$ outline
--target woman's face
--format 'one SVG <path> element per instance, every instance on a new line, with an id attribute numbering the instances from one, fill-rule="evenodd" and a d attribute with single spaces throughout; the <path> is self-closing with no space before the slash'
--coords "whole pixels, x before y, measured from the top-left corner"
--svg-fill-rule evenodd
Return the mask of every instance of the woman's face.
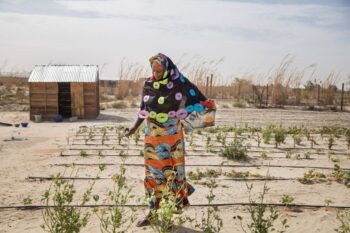
<path id="1" fill-rule="evenodd" d="M 154 76 L 156 80 L 160 80 L 163 76 L 163 72 L 164 74 L 162 66 L 158 63 L 157 62 L 153 62 L 152 65 L 152 71 Z"/>

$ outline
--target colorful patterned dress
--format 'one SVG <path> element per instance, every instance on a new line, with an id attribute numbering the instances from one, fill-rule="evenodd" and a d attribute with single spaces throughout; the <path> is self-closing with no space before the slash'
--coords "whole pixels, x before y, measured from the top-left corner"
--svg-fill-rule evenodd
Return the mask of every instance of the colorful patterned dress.
<path id="1" fill-rule="evenodd" d="M 199 91 L 197 87 L 181 74 L 169 58 L 162 54 L 158 54 L 156 58 L 161 61 L 165 71 L 164 77 L 160 80 L 156 80 L 152 77 L 145 81 L 142 96 L 142 101 L 140 106 L 139 117 L 145 119 L 146 128 L 144 141 L 145 143 L 144 153 L 145 175 L 144 183 L 145 189 L 145 193 L 147 197 L 157 197 L 150 200 L 150 208 L 158 208 L 158 206 L 163 194 L 163 190 L 169 187 L 169 180 L 171 180 L 171 191 L 175 194 L 177 201 L 177 207 L 180 208 L 190 205 L 187 197 L 193 193 L 195 189 L 187 182 L 185 174 L 185 145 L 182 120 L 186 118 L 188 114 L 194 111 L 202 112 L 208 103 L 208 99 Z"/>

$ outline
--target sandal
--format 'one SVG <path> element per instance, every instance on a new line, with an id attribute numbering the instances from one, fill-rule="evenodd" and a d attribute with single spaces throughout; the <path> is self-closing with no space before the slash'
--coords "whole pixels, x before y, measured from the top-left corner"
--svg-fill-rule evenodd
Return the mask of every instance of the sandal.
<path id="1" fill-rule="evenodd" d="M 150 221 L 149 221 L 148 217 L 145 217 L 145 218 L 138 221 L 136 225 L 137 227 L 141 227 L 148 226 L 150 225 Z"/>

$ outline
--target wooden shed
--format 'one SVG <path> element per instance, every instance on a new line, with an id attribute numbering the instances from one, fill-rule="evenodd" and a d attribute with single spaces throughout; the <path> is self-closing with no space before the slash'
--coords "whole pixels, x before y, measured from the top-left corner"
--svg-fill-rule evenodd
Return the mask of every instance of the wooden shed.
<path id="1" fill-rule="evenodd" d="M 29 85 L 30 119 L 34 121 L 35 115 L 41 115 L 43 120 L 52 120 L 55 116 L 59 114 L 66 118 L 76 116 L 81 119 L 94 119 L 100 114 L 99 101 L 99 73 L 98 66 L 94 65 L 36 65 L 28 79 Z"/>

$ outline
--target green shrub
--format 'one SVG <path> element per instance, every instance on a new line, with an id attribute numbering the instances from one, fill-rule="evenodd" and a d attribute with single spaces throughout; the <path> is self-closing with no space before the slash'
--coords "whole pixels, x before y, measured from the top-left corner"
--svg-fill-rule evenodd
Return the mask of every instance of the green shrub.
<path id="1" fill-rule="evenodd" d="M 235 160 L 244 160 L 244 161 L 248 160 L 248 147 L 242 143 L 242 140 L 235 140 L 228 145 L 224 147 L 225 148 L 221 150 L 221 155 L 226 158 L 228 159 Z"/>
<path id="2" fill-rule="evenodd" d="M 274 223 L 276 220 L 280 218 L 280 213 L 277 208 L 272 206 L 268 207 L 264 202 L 265 196 L 269 189 L 267 187 L 265 181 L 262 193 L 259 196 L 258 201 L 252 200 L 252 193 L 253 185 L 247 185 L 249 202 L 250 204 L 247 208 L 248 213 L 249 213 L 251 222 L 244 227 L 242 222 L 243 218 L 239 215 L 233 217 L 234 219 L 238 219 L 240 221 L 243 232 L 247 232 L 246 227 L 248 228 L 251 233 L 266 233 L 271 232 L 276 230 Z M 277 232 L 284 233 L 285 229 L 289 227 L 287 224 L 287 219 L 281 220 L 282 226 Z"/>
<path id="3" fill-rule="evenodd" d="M 337 218 L 340 222 L 341 223 L 340 227 L 335 230 L 338 233 L 349 233 L 350 231 L 350 211 L 346 210 L 342 210 L 344 211 L 337 211 Z"/>

